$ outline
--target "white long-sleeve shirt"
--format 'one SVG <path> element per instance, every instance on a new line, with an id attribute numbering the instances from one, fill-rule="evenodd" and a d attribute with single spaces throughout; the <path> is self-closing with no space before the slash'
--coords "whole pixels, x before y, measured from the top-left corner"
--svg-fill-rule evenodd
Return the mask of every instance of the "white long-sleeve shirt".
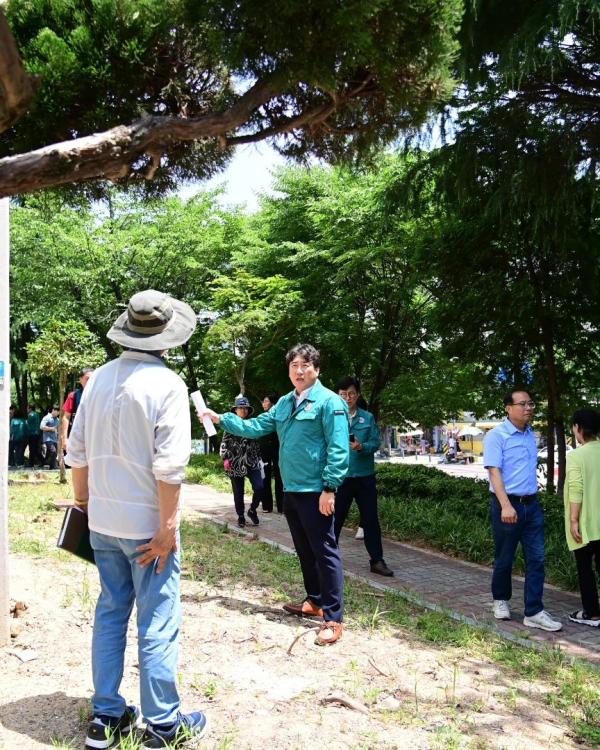
<path id="1" fill-rule="evenodd" d="M 106 535 L 131 539 L 152 538 L 160 526 L 157 480 L 173 484 L 181 483 L 191 450 L 191 430 L 187 388 L 182 379 L 154 355 L 126 350 L 121 357 L 97 369 L 84 390 L 69 439 L 69 450 L 65 461 L 73 467 L 88 467 L 89 504 L 88 511 L 90 529 Z"/>

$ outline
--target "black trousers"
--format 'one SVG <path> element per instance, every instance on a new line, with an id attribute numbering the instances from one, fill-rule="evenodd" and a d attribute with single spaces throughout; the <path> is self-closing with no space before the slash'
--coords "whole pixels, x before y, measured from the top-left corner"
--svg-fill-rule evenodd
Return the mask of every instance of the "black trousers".
<path id="1" fill-rule="evenodd" d="M 278 513 L 283 513 L 283 485 L 278 464 L 276 461 L 269 460 L 264 463 L 264 470 L 265 474 L 263 488 L 261 495 L 261 499 L 263 510 L 271 513 L 273 509 L 273 503 L 272 480 L 274 477 L 275 487 L 275 500 Z"/>
<path id="2" fill-rule="evenodd" d="M 284 511 L 301 567 L 307 597 L 316 605 L 322 607 L 325 621 L 341 622 L 343 618 L 343 570 L 341 557 L 335 537 L 333 516 L 323 515 L 319 510 L 319 501 L 320 493 L 300 493 L 284 492 Z"/>
<path id="3" fill-rule="evenodd" d="M 57 443 L 51 442 L 43 442 L 41 448 L 41 464 L 47 463 L 50 469 L 52 470 L 56 468 L 57 458 Z"/>
<path id="4" fill-rule="evenodd" d="M 600 575 L 600 540 L 595 540 L 590 542 L 585 546 L 574 551 L 577 568 L 582 604 L 584 612 L 590 617 L 600 616 L 600 610 L 596 574 Z"/>
<path id="5" fill-rule="evenodd" d="M 383 560 L 383 555 L 380 526 L 378 518 L 376 478 L 374 474 L 367 476 L 347 478 L 337 490 L 335 504 L 335 534 L 338 541 L 340 534 L 353 500 L 356 501 L 360 514 L 361 523 L 364 533 L 364 543 L 372 563 Z"/>
<path id="6" fill-rule="evenodd" d="M 29 463 L 30 467 L 32 467 L 40 462 L 40 435 L 31 435 L 28 437 L 29 457 Z"/>
<path id="7" fill-rule="evenodd" d="M 245 506 L 244 493 L 245 477 L 230 477 L 232 488 L 235 508 L 238 517 L 243 517 L 245 513 Z M 263 482 L 261 474 L 259 469 L 252 469 L 248 471 L 248 478 L 253 489 L 253 496 L 250 508 L 254 510 L 258 507 L 262 493 Z"/>
<path id="8" fill-rule="evenodd" d="M 9 465 L 16 466 L 24 466 L 24 453 L 26 445 L 26 440 L 12 440 L 9 445 Z"/>

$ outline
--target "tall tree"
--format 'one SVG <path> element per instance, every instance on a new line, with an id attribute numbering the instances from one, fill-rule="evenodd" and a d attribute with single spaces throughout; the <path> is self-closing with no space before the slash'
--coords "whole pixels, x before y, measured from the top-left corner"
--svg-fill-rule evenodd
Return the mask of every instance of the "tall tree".
<path id="1" fill-rule="evenodd" d="M 222 168 L 235 145 L 274 138 L 281 152 L 300 159 L 312 154 L 329 160 L 363 153 L 396 137 L 399 133 L 424 121 L 431 106 L 447 97 L 452 88 L 452 65 L 458 49 L 456 39 L 463 7 L 462 0 L 380 0 L 374 4 L 355 0 L 288 0 L 278 5 L 276 14 L 267 2 L 224 0 L 195 3 L 185 0 L 91 0 L 8 0 L 6 17 L 25 63 L 19 67 L 8 26 L 0 26 L 0 85 L 7 91 L 17 91 L 21 80 L 29 85 L 17 102 L 0 97 L 0 121 L 9 129 L 2 146 L 5 158 L 0 160 L 0 196 L 97 179 L 124 181 L 157 178 L 156 187 L 169 187 L 182 178 L 203 178 Z M 28 99 L 29 114 L 21 116 Z"/>
<path id="2" fill-rule="evenodd" d="M 27 345 L 29 367 L 34 371 L 42 372 L 56 378 L 59 384 L 59 403 L 60 407 L 59 422 L 63 417 L 63 404 L 68 376 L 86 366 L 96 367 L 104 362 L 105 356 L 94 335 L 80 322 L 76 320 L 49 321 L 44 332 L 33 342 Z M 66 483 L 66 477 L 62 439 L 62 431 L 58 429 L 58 445 L 57 449 L 60 469 L 60 483 Z"/>

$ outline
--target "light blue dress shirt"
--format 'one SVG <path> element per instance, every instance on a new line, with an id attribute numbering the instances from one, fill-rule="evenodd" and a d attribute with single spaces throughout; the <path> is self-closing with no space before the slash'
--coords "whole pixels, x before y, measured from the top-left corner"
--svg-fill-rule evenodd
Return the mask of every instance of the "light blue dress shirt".
<path id="1" fill-rule="evenodd" d="M 485 468 L 495 467 L 500 469 L 507 494 L 522 495 L 534 495 L 538 491 L 537 478 L 537 450 L 535 437 L 533 429 L 528 425 L 524 431 L 519 430 L 507 417 L 502 423 L 488 432 L 484 440 L 484 464 Z M 490 492 L 494 491 L 490 483 Z"/>

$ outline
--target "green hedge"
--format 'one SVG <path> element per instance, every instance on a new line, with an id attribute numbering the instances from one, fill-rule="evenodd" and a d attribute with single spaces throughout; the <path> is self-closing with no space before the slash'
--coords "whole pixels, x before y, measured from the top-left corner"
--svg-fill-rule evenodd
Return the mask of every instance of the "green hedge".
<path id="1" fill-rule="evenodd" d="M 380 519 L 384 536 L 420 545 L 425 545 L 448 554 L 478 563 L 491 565 L 493 561 L 493 542 L 489 517 L 489 491 L 487 482 L 470 478 L 450 476 L 434 468 L 419 466 L 380 464 L 377 468 Z M 562 500 L 556 496 L 541 492 L 540 499 L 545 511 L 546 555 L 546 580 L 569 590 L 578 590 L 576 570 L 573 555 L 568 550 L 565 539 Z M 520 574 L 525 570 L 520 549 L 513 569 Z M 348 521 L 357 524 L 357 514 L 353 514 Z"/>

